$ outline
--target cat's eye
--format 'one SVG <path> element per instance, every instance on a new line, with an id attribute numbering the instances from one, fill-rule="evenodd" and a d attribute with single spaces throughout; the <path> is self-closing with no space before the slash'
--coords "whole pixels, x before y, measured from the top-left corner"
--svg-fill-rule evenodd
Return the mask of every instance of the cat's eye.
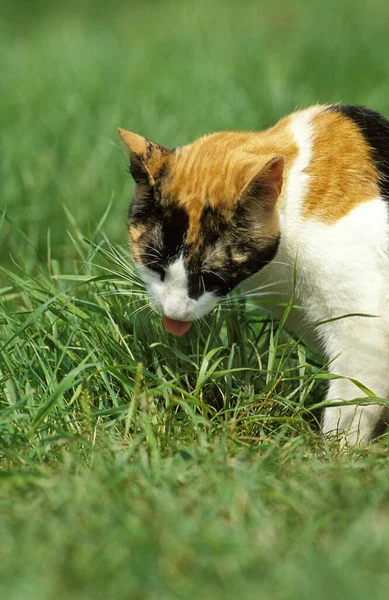
<path id="1" fill-rule="evenodd" d="M 211 291 L 221 286 L 223 282 L 223 277 L 217 273 L 210 271 L 203 271 L 200 277 L 200 290 L 202 293 L 206 291 Z"/>
<path id="2" fill-rule="evenodd" d="M 149 268 L 160 276 L 160 280 L 163 282 L 165 278 L 165 269 L 161 267 L 154 265 L 151 267 L 149 267 Z"/>
<path id="3" fill-rule="evenodd" d="M 159 275 L 160 276 L 160 280 L 163 282 L 165 278 L 165 270 L 163 267 L 156 264 L 154 264 L 146 263 L 145 265 L 148 269 L 154 273 Z"/>

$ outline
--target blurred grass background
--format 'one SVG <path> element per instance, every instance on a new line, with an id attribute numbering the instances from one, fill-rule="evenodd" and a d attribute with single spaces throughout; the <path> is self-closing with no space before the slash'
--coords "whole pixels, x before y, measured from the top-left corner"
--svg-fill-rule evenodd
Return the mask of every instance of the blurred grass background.
<path id="1" fill-rule="evenodd" d="M 103 231 L 115 246 L 126 245 L 126 214 L 132 188 L 125 151 L 115 129 L 120 125 L 173 148 L 206 132 L 224 129 L 262 129 L 295 109 L 318 103 L 346 102 L 364 104 L 389 115 L 387 31 L 389 4 L 378 0 L 345 1 L 159 0 L 3 0 L 0 5 L 0 281 L 0 597 L 9 600 L 76 600 L 129 598 L 136 600 L 211 600 L 241 598 L 386 600 L 389 583 L 389 498 L 387 440 L 343 456 L 316 436 L 325 379 L 321 362 L 306 347 L 248 305 L 244 311 L 235 299 L 180 341 L 164 333 L 158 316 L 151 315 L 126 265 L 127 253 L 98 249 L 83 237 L 99 242 Z"/>
<path id="2" fill-rule="evenodd" d="M 338 102 L 361 103 L 389 114 L 387 86 L 389 63 L 387 44 L 388 3 L 378 0 L 347 2 L 264 0 L 223 1 L 153 0 L 69 0 L 65 2 L 42 0 L 2 1 L 0 9 L 0 39 L 1 67 L 0 88 L 1 206 L 28 237 L 29 244 L 8 227 L 2 232 L 1 261 L 9 262 L 9 251 L 31 269 L 36 259 L 30 244 L 45 257 L 49 228 L 53 255 L 66 265 L 74 252 L 66 234 L 65 204 L 86 234 L 98 221 L 111 199 L 114 205 L 105 229 L 113 243 L 126 240 L 126 211 L 132 185 L 126 173 L 127 158 L 116 132 L 117 125 L 133 130 L 170 147 L 186 143 L 203 133 L 223 129 L 262 129 L 289 112 L 316 103 Z"/>

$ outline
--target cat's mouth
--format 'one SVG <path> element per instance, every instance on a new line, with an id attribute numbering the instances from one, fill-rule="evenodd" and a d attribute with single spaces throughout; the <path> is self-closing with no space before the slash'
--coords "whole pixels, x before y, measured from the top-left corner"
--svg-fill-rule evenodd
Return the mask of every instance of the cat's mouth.
<path id="1" fill-rule="evenodd" d="M 163 316 L 162 319 L 163 324 L 166 330 L 173 335 L 180 336 L 186 333 L 189 329 L 192 323 L 191 321 L 182 321 L 169 318 L 170 317 Z"/>

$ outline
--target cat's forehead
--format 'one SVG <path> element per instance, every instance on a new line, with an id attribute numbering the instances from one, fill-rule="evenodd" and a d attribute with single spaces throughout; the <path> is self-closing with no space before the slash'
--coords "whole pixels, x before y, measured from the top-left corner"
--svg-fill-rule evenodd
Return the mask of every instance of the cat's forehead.
<path id="1" fill-rule="evenodd" d="M 166 197 L 174 199 L 194 216 L 199 214 L 204 207 L 221 208 L 225 211 L 233 209 L 241 192 L 251 173 L 257 168 L 254 157 L 250 152 L 250 148 L 244 144 L 247 134 L 240 134 L 229 132 L 222 132 L 204 136 L 189 145 L 177 148 L 175 152 L 169 157 L 168 168 L 168 175 L 164 181 L 163 192 Z"/>

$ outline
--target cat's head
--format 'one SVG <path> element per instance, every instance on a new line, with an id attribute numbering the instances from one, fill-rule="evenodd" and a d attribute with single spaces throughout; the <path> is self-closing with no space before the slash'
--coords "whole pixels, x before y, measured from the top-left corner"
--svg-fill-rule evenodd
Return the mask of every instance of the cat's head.
<path id="1" fill-rule="evenodd" d="M 139 135 L 118 129 L 130 152 L 130 171 L 136 183 L 135 191 L 129 214 L 129 232 L 133 259 L 154 305 L 163 316 L 165 327 L 172 333 L 180 335 L 188 329 L 191 321 L 201 317 L 214 308 L 218 301 L 240 283 L 257 272 L 275 257 L 279 242 L 279 219 L 276 204 L 282 185 L 284 157 L 270 153 L 258 156 L 251 142 L 250 134 L 218 133 L 201 138 L 190 145 L 171 150 L 149 141 Z"/>

